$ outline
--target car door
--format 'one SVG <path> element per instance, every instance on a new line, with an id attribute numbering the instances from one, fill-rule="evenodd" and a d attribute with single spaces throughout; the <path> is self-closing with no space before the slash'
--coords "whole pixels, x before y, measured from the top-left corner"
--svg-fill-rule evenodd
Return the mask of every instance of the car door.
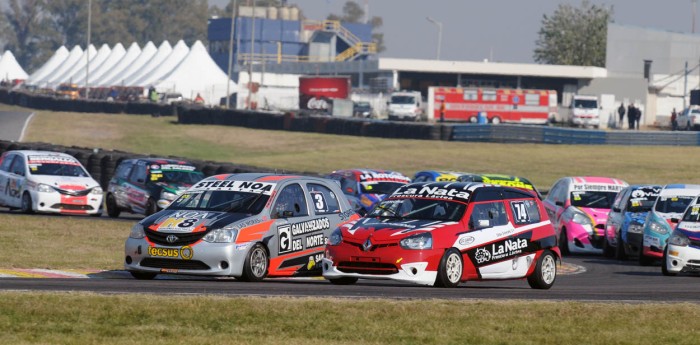
<path id="1" fill-rule="evenodd" d="M 147 164 L 143 161 L 138 161 L 131 170 L 128 180 L 124 185 L 128 204 L 135 213 L 145 213 L 146 205 L 148 201 L 148 195 L 145 189 L 145 185 L 147 176 Z"/>
<path id="2" fill-rule="evenodd" d="M 127 185 L 129 176 L 134 165 L 132 160 L 127 160 L 120 163 L 116 169 L 114 176 L 110 183 L 108 190 L 114 197 L 117 204 L 120 208 L 131 209 L 129 202 L 127 190 L 128 191 Z"/>
<path id="3" fill-rule="evenodd" d="M 489 201 L 472 203 L 470 206 L 470 216 L 468 224 L 468 228 L 475 239 L 479 242 L 484 242 L 485 245 L 466 252 L 463 260 L 471 260 L 476 266 L 481 278 L 485 279 L 501 277 L 509 271 L 511 264 L 503 264 L 505 258 L 511 254 L 506 248 L 506 242 L 510 241 L 510 236 L 514 233 L 513 228 L 509 223 L 508 215 L 506 209 L 502 200 L 491 200 Z"/>
<path id="4" fill-rule="evenodd" d="M 271 252 L 271 256 L 269 269 L 270 275 L 291 275 L 300 270 L 304 270 L 309 263 L 306 256 L 310 251 L 305 250 L 305 239 L 318 234 L 318 229 L 324 228 L 322 222 L 314 219 L 309 213 L 308 200 L 307 194 L 298 181 L 281 186 L 273 201 L 270 217 L 274 220 L 272 228 L 277 230 L 272 235 L 272 241 L 268 243 L 268 248 Z"/>
<path id="5" fill-rule="evenodd" d="M 567 194 L 568 196 L 568 180 L 564 179 L 561 179 L 552 187 L 544 201 L 544 205 L 548 215 L 555 228 L 558 232 L 560 228 L 559 220 L 561 215 L 565 209 Z"/>
<path id="6" fill-rule="evenodd" d="M 631 188 L 627 187 L 618 193 L 616 197 L 611 210 L 609 214 L 606 229 L 607 233 L 606 234 L 607 238 L 612 240 L 612 244 L 615 240 L 623 224 L 624 217 L 624 213 L 626 209 L 626 205 L 629 198 L 631 192 Z"/>
<path id="7" fill-rule="evenodd" d="M 12 207 L 21 207 L 21 200 L 23 192 L 26 188 L 26 163 L 23 155 L 19 154 L 18 153 L 10 166 L 6 188 L 7 188 L 7 197 L 6 205 Z"/>
<path id="8" fill-rule="evenodd" d="M 9 183 L 11 175 L 10 168 L 14 160 L 17 155 L 13 153 L 5 153 L 0 159 L 0 205 L 8 205 L 10 194 Z"/>

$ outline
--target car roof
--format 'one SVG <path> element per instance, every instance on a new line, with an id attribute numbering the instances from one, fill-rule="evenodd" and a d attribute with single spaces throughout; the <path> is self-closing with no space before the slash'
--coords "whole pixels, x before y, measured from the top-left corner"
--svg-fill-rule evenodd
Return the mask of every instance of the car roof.
<path id="1" fill-rule="evenodd" d="M 697 196 L 700 192 L 700 185 L 690 184 L 669 184 L 664 186 L 664 187 L 658 196 L 671 196 L 675 195 L 682 196 Z"/>
<path id="2" fill-rule="evenodd" d="M 247 181 L 264 182 L 278 183 L 293 180 L 305 180 L 319 182 L 331 182 L 330 184 L 334 183 L 325 178 L 309 176 L 289 174 L 261 173 L 239 173 L 237 174 L 221 174 L 208 177 L 204 179 L 208 181 L 213 180 Z"/>
<path id="3" fill-rule="evenodd" d="M 627 186 L 628 184 L 624 181 L 616 178 L 597 176 L 571 176 L 573 177 L 568 177 L 573 184 L 610 184 Z"/>
<path id="4" fill-rule="evenodd" d="M 411 179 L 399 172 L 390 170 L 374 169 L 359 168 L 355 169 L 343 169 L 334 171 L 330 174 L 343 175 L 348 175 L 350 174 L 356 177 L 358 181 L 366 181 L 370 180 L 387 181 L 397 180 L 396 182 L 401 182 L 408 183 Z M 369 179 L 364 177 L 369 177 L 374 175 L 374 178 Z"/>
<path id="5" fill-rule="evenodd" d="M 25 156 L 30 155 L 47 155 L 52 156 L 69 157 L 74 159 L 76 158 L 71 155 L 66 153 L 51 151 L 31 150 L 11 150 L 13 151 L 8 151 L 5 153 L 17 153 L 21 154 Z"/>
<path id="6" fill-rule="evenodd" d="M 137 157 L 139 158 L 132 158 L 124 161 L 140 161 L 145 162 L 149 164 L 172 164 L 191 165 L 195 165 L 188 161 L 168 158 L 141 157 Z"/>

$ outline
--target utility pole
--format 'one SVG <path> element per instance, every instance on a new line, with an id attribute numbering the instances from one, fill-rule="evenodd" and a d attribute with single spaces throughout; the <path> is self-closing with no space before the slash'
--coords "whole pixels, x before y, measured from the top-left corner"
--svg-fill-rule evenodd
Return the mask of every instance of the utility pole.
<path id="1" fill-rule="evenodd" d="M 686 109 L 686 102 L 687 90 L 687 86 L 688 72 L 689 74 L 688 67 L 688 63 L 686 60 L 685 64 L 684 75 L 684 83 L 683 102 L 683 109 Z"/>
<path id="2" fill-rule="evenodd" d="M 438 27 L 438 38 L 437 51 L 437 55 L 436 59 L 440 61 L 440 56 L 442 37 L 442 22 L 437 21 L 433 19 L 433 18 L 429 16 L 425 18 L 430 22 L 434 24 Z"/>
<path id="3" fill-rule="evenodd" d="M 255 33 L 256 11 L 256 0 L 252 0 L 252 12 L 251 37 L 250 52 L 248 62 L 249 83 L 248 84 L 248 99 L 246 109 L 251 110 L 250 104 L 252 97 L 251 96 L 253 86 L 252 77 L 252 64 L 254 59 L 255 39 Z"/>
<path id="4" fill-rule="evenodd" d="M 86 61 L 86 68 L 85 91 L 85 98 L 89 100 L 89 74 L 90 60 L 89 49 L 91 42 L 91 6 L 92 0 L 88 0 L 88 7 L 87 38 Z"/>
<path id="5" fill-rule="evenodd" d="M 226 108 L 229 109 L 230 107 L 230 92 L 231 76 L 233 56 L 233 42 L 235 22 L 236 14 L 237 0 L 232 0 L 232 8 L 231 27 L 230 34 L 228 62 L 228 67 L 226 85 Z"/>

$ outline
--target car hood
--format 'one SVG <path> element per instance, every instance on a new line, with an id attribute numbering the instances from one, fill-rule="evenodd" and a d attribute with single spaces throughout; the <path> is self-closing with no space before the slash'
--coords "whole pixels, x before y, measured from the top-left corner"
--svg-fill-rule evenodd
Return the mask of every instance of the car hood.
<path id="1" fill-rule="evenodd" d="M 677 223 L 672 222 L 672 218 L 681 219 L 683 215 L 682 213 L 662 213 L 654 211 L 653 210 L 653 214 L 656 218 L 665 220 L 671 228 L 674 228 Z"/>
<path id="2" fill-rule="evenodd" d="M 374 242 L 394 242 L 403 238 L 419 232 L 430 231 L 447 226 L 459 224 L 457 222 L 429 220 L 417 220 L 409 219 L 405 220 L 388 218 L 381 218 L 367 217 L 359 220 L 352 226 L 345 230 L 343 235 L 345 239 L 362 241 L 371 236 Z"/>
<path id="3" fill-rule="evenodd" d="M 50 186 L 69 190 L 82 190 L 95 187 L 99 185 L 93 178 L 89 177 L 62 176 L 46 175 L 31 175 L 29 180 L 38 184 L 39 183 L 50 185 Z"/>
<path id="4" fill-rule="evenodd" d="M 610 212 L 610 209 L 595 208 L 577 207 L 578 209 L 592 217 L 595 222 L 595 224 L 605 224 L 607 221 L 608 216 Z"/>
<path id="5" fill-rule="evenodd" d="M 677 230 L 681 231 L 685 234 L 690 237 L 696 238 L 700 238 L 700 224 L 699 222 L 695 222 L 681 221 L 678 225 Z"/>
<path id="6" fill-rule="evenodd" d="M 628 212 L 627 214 L 629 218 L 631 223 L 645 224 L 644 223 L 648 214 L 648 211 L 644 212 Z"/>
<path id="7" fill-rule="evenodd" d="M 170 210 L 166 209 L 142 220 L 140 223 L 147 229 L 160 232 L 186 233 L 206 231 L 221 228 L 228 225 L 243 227 L 262 221 L 259 217 L 241 213 L 234 213 L 200 210 Z"/>

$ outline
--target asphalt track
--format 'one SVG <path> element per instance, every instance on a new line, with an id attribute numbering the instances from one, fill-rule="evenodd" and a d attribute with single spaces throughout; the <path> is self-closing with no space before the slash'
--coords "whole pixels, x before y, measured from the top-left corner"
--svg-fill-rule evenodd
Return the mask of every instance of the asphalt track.
<path id="1" fill-rule="evenodd" d="M 0 123 L 2 124 L 0 127 L 0 140 L 15 141 L 21 141 L 26 125 L 33 114 L 29 112 L 18 112 L 0 111 Z"/>

